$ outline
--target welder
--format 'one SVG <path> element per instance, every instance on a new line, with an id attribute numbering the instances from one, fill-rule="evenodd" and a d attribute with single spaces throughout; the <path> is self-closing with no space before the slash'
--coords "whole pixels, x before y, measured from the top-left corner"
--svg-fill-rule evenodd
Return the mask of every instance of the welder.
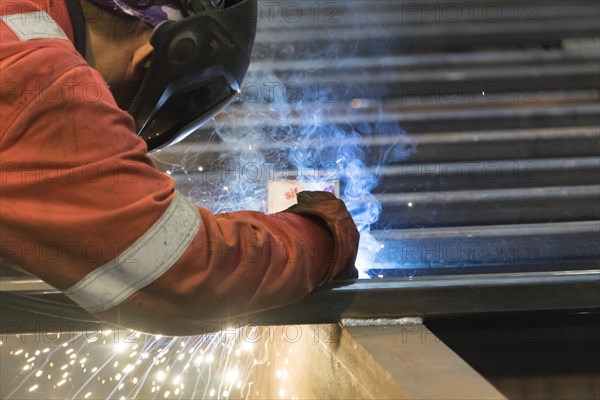
<path id="1" fill-rule="evenodd" d="M 0 1 L 1 156 L 0 223 L 1 263 L 29 272 L 57 288 L 90 313 L 108 321 L 133 326 L 142 331 L 174 335 L 201 333 L 207 321 L 219 321 L 296 302 L 320 285 L 336 278 L 356 277 L 355 262 L 359 234 L 342 201 L 324 192 L 300 192 L 297 204 L 284 212 L 270 215 L 247 211 L 216 215 L 195 205 L 175 189 L 173 180 L 157 168 L 147 152 L 176 142 L 193 132 L 234 98 L 248 67 L 257 21 L 256 0 L 4 0 Z"/>

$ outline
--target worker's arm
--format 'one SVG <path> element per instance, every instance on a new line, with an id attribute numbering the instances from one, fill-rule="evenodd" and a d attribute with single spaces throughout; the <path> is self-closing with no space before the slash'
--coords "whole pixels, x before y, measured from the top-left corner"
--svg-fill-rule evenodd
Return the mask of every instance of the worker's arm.
<path id="1" fill-rule="evenodd" d="M 238 315 L 276 307 L 295 302 L 301 299 L 321 283 L 331 280 L 336 275 L 346 275 L 354 270 L 353 264 L 354 258 L 353 251 L 337 252 L 331 234 L 321 227 L 302 216 L 286 213 L 269 216 L 256 212 L 243 212 L 215 215 L 204 209 L 200 209 L 201 225 L 197 235 L 181 258 L 158 279 L 135 293 L 120 305 L 98 315 L 110 320 L 133 321 L 152 331 L 178 334 L 199 332 L 213 329 L 216 324 L 205 322 L 231 319 Z M 345 246 L 358 239 L 347 226 L 348 237 Z"/>
<path id="2" fill-rule="evenodd" d="M 352 274 L 358 239 L 356 228 L 341 201 L 320 195 L 304 197 L 301 206 L 284 213 L 269 216 L 256 212 L 241 212 L 217 215 L 196 206 L 174 189 L 172 179 L 158 170 L 146 153 L 145 143 L 133 133 L 133 120 L 117 107 L 108 89 L 97 72 L 83 64 L 61 69 L 73 55 L 64 52 L 57 61 L 57 49 L 42 49 L 0 65 L 3 77 L 14 76 L 17 85 L 21 76 L 36 77 L 2 98 L 2 187 L 0 198 L 2 260 L 30 272 L 63 291 L 87 310 L 105 319 L 135 326 L 140 330 L 168 334 L 194 334 L 206 329 L 205 322 L 276 307 L 298 301 L 320 284 L 336 276 Z"/>

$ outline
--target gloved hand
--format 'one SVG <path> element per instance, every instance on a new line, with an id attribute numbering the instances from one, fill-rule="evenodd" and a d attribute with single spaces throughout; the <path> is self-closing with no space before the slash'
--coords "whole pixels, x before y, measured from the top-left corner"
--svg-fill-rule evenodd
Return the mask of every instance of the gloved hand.
<path id="1" fill-rule="evenodd" d="M 326 283 L 334 279 L 350 279 L 358 277 L 358 272 L 354 265 L 358 249 L 359 239 L 359 233 L 355 224 L 343 201 L 339 200 L 332 194 L 328 192 L 310 191 L 304 191 L 297 194 L 297 204 L 283 211 L 283 212 L 299 214 L 310 219 L 321 226 L 332 235 L 334 243 L 333 253 L 328 271 L 322 283 Z"/>

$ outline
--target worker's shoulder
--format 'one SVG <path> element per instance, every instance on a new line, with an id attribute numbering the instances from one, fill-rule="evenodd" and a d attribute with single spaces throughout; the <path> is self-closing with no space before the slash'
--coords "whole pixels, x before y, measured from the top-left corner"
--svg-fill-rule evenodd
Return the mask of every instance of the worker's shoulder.
<path id="1" fill-rule="evenodd" d="M 3 80 L 8 79 L 17 79 L 21 77 L 27 80 L 32 79 L 36 80 L 42 76 L 46 76 L 52 79 L 56 79 L 70 70 L 76 67 L 83 66 L 89 66 L 86 62 L 73 47 L 70 41 L 66 41 L 59 39 L 37 39 L 35 40 L 22 41 L 12 40 L 2 40 L 0 44 L 0 70 L 3 76 Z"/>
<path id="2" fill-rule="evenodd" d="M 0 70 L 3 76 L 3 80 L 7 79 L 14 80 L 20 77 L 31 78 L 37 76 L 36 71 L 43 71 L 47 74 L 51 70 L 55 78 L 76 66 L 85 64 L 85 60 L 76 51 L 70 39 L 61 28 L 49 15 L 42 11 L 6 15 L 0 12 L 0 20 Z"/>
<path id="3" fill-rule="evenodd" d="M 51 40 L 41 39 L 23 42 L 19 45 L 12 43 L 11 54 L 7 56 L 2 52 L 3 56 L 0 60 L 0 73 L 2 77 L 2 90 L 0 101 L 4 122 L 8 123 L 19 116 L 26 110 L 34 111 L 40 108 L 40 102 L 56 104 L 67 99 L 72 99 L 76 89 L 91 84 L 98 88 L 104 82 L 99 82 L 99 77 L 92 73 L 91 68 L 81 56 L 75 51 L 70 42 L 65 43 L 61 40 Z M 0 50 L 4 50 L 6 43 L 2 43 Z"/>
<path id="4" fill-rule="evenodd" d="M 66 16 L 66 8 L 45 6 L 39 2 L 33 2 L 25 0 L 18 0 L 10 3 L 2 2 L 0 9 L 0 60 L 10 59 L 35 50 L 55 50 L 59 53 L 77 55 L 72 40 L 72 33 L 69 29 L 70 25 Z"/>
<path id="5" fill-rule="evenodd" d="M 75 51 L 70 42 L 65 43 L 61 40 L 52 40 L 41 39 L 27 41 L 19 44 L 13 41 L 10 55 L 4 52 L 9 43 L 1 43 L 0 48 L 0 72 L 2 89 L 0 93 L 0 111 L 2 115 L 2 122 L 0 130 L 0 135 L 3 139 L 8 131 L 16 134 L 21 131 L 17 129 L 15 123 L 20 120 L 30 122 L 33 117 L 49 107 L 58 107 L 62 104 L 72 104 L 81 98 L 80 93 L 92 93 L 87 97 L 93 96 L 104 83 L 98 75 L 93 73 L 92 69 L 79 54 Z"/>

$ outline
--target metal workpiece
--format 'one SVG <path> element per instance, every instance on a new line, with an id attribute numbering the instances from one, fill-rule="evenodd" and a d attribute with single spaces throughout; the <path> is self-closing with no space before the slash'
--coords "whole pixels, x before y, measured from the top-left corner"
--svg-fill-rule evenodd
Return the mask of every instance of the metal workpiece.
<path id="1" fill-rule="evenodd" d="M 297 304 L 256 315 L 250 318 L 251 323 L 262 324 L 331 323 L 346 318 L 376 318 L 425 317 L 425 322 L 428 316 L 455 316 L 469 314 L 564 310 L 572 311 L 600 309 L 600 270 L 577 271 L 449 276 L 361 280 L 333 283 L 316 291 Z"/>
<path id="2" fill-rule="evenodd" d="M 591 310 L 600 308 L 600 270 L 471 275 L 340 281 L 323 286 L 298 303 L 268 311 L 242 317 L 225 322 L 228 326 L 304 324 L 335 323 L 345 318 L 386 318 L 452 316 L 469 314 L 564 310 L 569 311 Z M 13 277 L 13 283 L 3 282 L 1 297 L 2 332 L 9 333 L 38 331 L 43 326 L 56 330 L 86 330 L 86 325 L 101 323 L 95 317 L 81 309 L 58 291 L 51 292 L 49 288 L 41 289 L 28 288 L 24 285 L 17 290 L 5 290 L 18 287 Z"/>
<path id="3" fill-rule="evenodd" d="M 376 364 L 382 371 L 382 376 L 396 382 L 408 399 L 506 399 L 503 395 L 462 359 L 442 342 L 424 324 L 384 325 L 345 327 L 344 329 L 352 340 L 357 351 L 364 351 L 369 356 L 361 365 Z M 360 369 L 358 364 L 352 371 Z M 377 369 L 366 367 L 372 371 Z"/>
<path id="4" fill-rule="evenodd" d="M 381 260 L 393 260 L 393 264 L 398 265 L 395 270 L 370 270 L 369 274 L 376 277 L 381 274 L 385 277 L 416 275 L 437 275 L 467 273 L 467 274 L 480 273 L 539 272 L 544 271 L 600 268 L 600 221 L 595 221 L 532 224 L 515 224 L 484 226 L 443 227 L 422 229 L 403 229 L 374 231 L 373 236 L 382 246 L 376 257 Z M 405 207 L 407 213 L 412 212 L 413 207 Z M 589 260 L 585 264 L 582 260 Z"/>
<path id="5" fill-rule="evenodd" d="M 461 224 L 470 225 L 525 223 L 542 223 L 552 218 L 557 222 L 576 220 L 583 221 L 597 221 L 600 217 L 600 205 L 597 200 L 600 196 L 600 186 L 596 185 L 573 186 L 567 190 L 563 187 L 528 188 L 434 192 L 399 194 L 384 194 L 377 196 L 384 207 L 379 224 L 388 224 L 397 219 L 397 215 L 402 215 L 401 228 L 413 226 L 449 226 Z M 430 211 L 440 204 L 445 204 L 436 212 L 436 218 L 432 220 Z M 412 210 L 407 210 L 406 204 L 413 201 Z M 513 212 L 507 213 L 507 208 Z M 474 214 L 471 210 L 478 210 Z"/>
<path id="6" fill-rule="evenodd" d="M 527 173 L 539 171 L 543 168 L 548 169 L 547 162 L 533 157 L 558 158 L 562 163 L 556 163 L 560 169 L 567 163 L 576 163 L 579 157 L 592 157 L 597 160 L 597 148 L 591 145 L 600 139 L 600 128 L 598 124 L 598 108 L 588 110 L 596 122 L 587 126 L 579 127 L 562 127 L 552 119 L 552 127 L 538 127 L 529 119 L 524 119 L 523 124 L 529 124 L 526 129 L 512 129 L 487 131 L 481 127 L 482 117 L 477 122 L 467 121 L 472 127 L 466 131 L 450 131 L 457 126 L 436 122 L 442 117 L 432 111 L 413 116 L 409 123 L 419 123 L 429 131 L 407 132 L 405 136 L 394 134 L 373 136 L 354 140 L 356 144 L 369 148 L 370 152 L 364 157 L 371 163 L 377 160 L 380 154 L 395 146 L 411 146 L 418 145 L 418 151 L 414 152 L 400 168 L 410 171 L 417 162 L 425 172 L 437 167 L 431 163 L 449 162 L 456 167 L 456 163 L 470 163 L 471 167 L 467 172 L 475 173 L 476 163 L 494 163 L 493 167 L 502 166 L 498 160 L 507 159 L 513 163 L 510 170 L 514 171 L 515 164 L 522 168 L 533 164 L 534 168 L 529 168 Z M 207 160 L 217 160 L 220 154 L 227 151 L 226 144 L 218 143 L 191 143 L 186 146 L 175 145 L 161 151 L 164 160 L 180 160 L 189 151 L 204 154 Z M 295 144 L 285 143 L 256 143 L 255 149 L 265 150 L 265 161 L 272 162 L 278 161 L 267 152 L 272 149 L 287 151 Z M 358 117 L 348 116 L 359 122 L 390 122 L 390 113 L 378 114 L 374 111 L 370 113 L 363 111 Z M 423 175 L 417 175 L 418 183 L 444 178 L 454 184 L 457 179 L 447 174 L 452 169 L 446 169 L 444 174 L 432 174 L 429 179 L 423 179 Z M 194 180 L 203 176 L 192 163 L 187 166 L 185 158 L 182 162 Z M 190 176 L 184 174 L 174 173 L 173 178 L 179 185 L 185 185 Z M 554 171 L 550 171 L 552 175 L 545 175 L 544 186 L 556 185 Z M 587 178 L 596 183 L 597 168 L 586 167 L 593 174 Z M 392 172 L 383 165 L 379 172 L 389 179 Z M 324 124 L 333 124 L 338 121 L 332 120 L 324 109 Z M 329 149 L 340 144 L 339 142 L 322 143 L 324 149 Z M 525 175 L 524 178 L 535 179 L 529 185 L 541 181 L 541 176 Z M 260 120 L 253 121 L 253 114 L 244 118 L 258 125 Z M 407 182 L 405 177 L 397 173 L 396 178 L 403 182 Z M 492 117 L 514 118 L 510 115 L 496 115 L 492 113 Z M 547 122 L 550 115 L 544 115 L 539 118 Z M 453 111 L 451 115 L 458 119 L 458 111 Z M 589 102 L 598 101 L 598 97 L 591 97 Z M 479 110 L 475 116 L 480 118 L 483 111 Z M 585 178 L 579 175 L 575 184 Z M 405 185 L 401 188 L 405 190 L 414 187 Z M 564 120 L 565 113 L 561 113 L 558 118 Z M 272 122 L 276 128 L 280 121 L 276 120 Z M 542 112 L 548 109 L 549 105 L 538 111 Z M 509 186 L 513 186 L 516 180 L 512 179 Z M 582 115 L 579 111 L 573 119 Z M 430 132 L 437 127 L 434 136 Z M 402 118 L 404 127 L 406 119 Z M 240 112 L 239 119 L 244 115 Z M 589 183 L 588 179 L 582 183 Z M 508 179 L 514 175 L 503 178 Z"/>
<path id="7" fill-rule="evenodd" d="M 271 369 L 258 370 L 256 391 L 261 397 L 274 398 L 283 395 L 306 399 L 321 399 L 325 398 L 348 399 L 502 399 L 506 398 L 421 323 L 406 323 L 408 324 L 341 327 L 333 324 L 276 327 L 270 336 L 262 339 L 272 345 L 268 360 Z"/>

